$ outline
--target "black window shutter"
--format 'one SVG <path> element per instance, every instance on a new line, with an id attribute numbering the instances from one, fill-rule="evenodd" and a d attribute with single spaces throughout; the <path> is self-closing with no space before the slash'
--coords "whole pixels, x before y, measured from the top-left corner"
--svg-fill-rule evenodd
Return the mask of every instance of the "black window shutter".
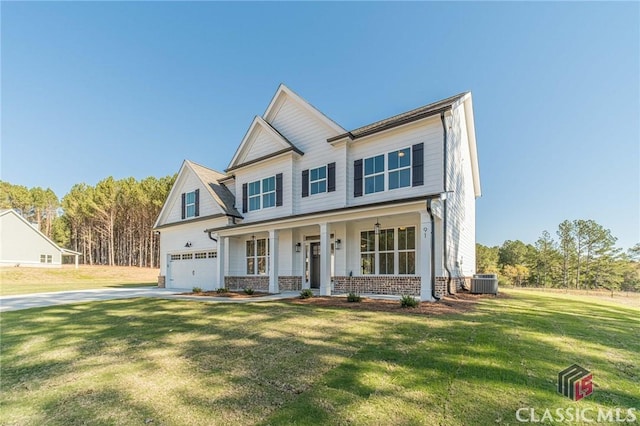
<path id="1" fill-rule="evenodd" d="M 186 195 L 187 194 L 183 193 L 181 195 L 181 218 L 184 219 L 186 218 Z"/>
<path id="2" fill-rule="evenodd" d="M 309 195 L 309 170 L 307 169 L 302 171 L 302 197 L 308 197 Z"/>
<path id="3" fill-rule="evenodd" d="M 420 186 L 424 184 L 424 143 L 413 145 L 412 150 L 412 186 Z"/>
<path id="4" fill-rule="evenodd" d="M 199 189 L 196 189 L 195 192 L 195 217 L 199 217 L 199 203 L 200 199 L 199 194 Z"/>
<path id="5" fill-rule="evenodd" d="M 248 187 L 247 183 L 244 183 L 242 187 L 242 212 L 245 213 L 248 211 L 248 205 L 247 207 L 248 201 Z"/>
<path id="6" fill-rule="evenodd" d="M 276 175 L 276 206 L 282 206 L 283 204 L 283 175 L 284 174 L 280 173 Z"/>
<path id="7" fill-rule="evenodd" d="M 334 162 L 327 165 L 327 191 L 330 192 L 334 192 L 336 188 L 335 183 L 335 169 L 336 163 Z"/>
<path id="8" fill-rule="evenodd" d="M 358 197 L 362 196 L 363 192 L 363 160 L 359 159 L 354 161 L 354 197 Z"/>

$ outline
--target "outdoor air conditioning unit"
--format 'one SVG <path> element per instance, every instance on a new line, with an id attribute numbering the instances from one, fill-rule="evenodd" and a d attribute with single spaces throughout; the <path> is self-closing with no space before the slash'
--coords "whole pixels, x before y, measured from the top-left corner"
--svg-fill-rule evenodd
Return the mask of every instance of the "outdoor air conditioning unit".
<path id="1" fill-rule="evenodd" d="M 471 293 L 478 294 L 492 294 L 497 295 L 498 291 L 498 279 L 496 274 L 477 274 L 472 277 L 471 283 Z"/>

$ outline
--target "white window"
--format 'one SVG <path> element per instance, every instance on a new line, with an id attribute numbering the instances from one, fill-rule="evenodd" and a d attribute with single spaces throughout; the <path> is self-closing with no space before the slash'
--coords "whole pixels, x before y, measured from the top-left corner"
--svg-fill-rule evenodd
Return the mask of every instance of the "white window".
<path id="1" fill-rule="evenodd" d="M 217 258 L 217 251 L 211 251 L 213 252 L 208 252 L 208 257 L 211 258 Z"/>
<path id="2" fill-rule="evenodd" d="M 276 193 L 275 176 L 252 182 L 248 184 L 248 193 L 249 211 L 259 210 L 265 208 L 274 207 L 276 204 Z"/>
<path id="3" fill-rule="evenodd" d="M 327 167 L 325 166 L 309 170 L 310 191 L 310 195 L 327 192 Z"/>
<path id="4" fill-rule="evenodd" d="M 179 260 L 181 259 L 181 255 L 179 254 L 174 254 L 170 255 L 170 260 L 174 261 Z"/>
<path id="5" fill-rule="evenodd" d="M 411 186 L 411 152 L 410 148 L 406 148 L 388 153 L 388 186 L 390 190 L 398 188 Z"/>
<path id="6" fill-rule="evenodd" d="M 269 248 L 268 239 L 254 239 L 246 241 L 246 267 L 247 275 L 266 275 L 268 272 Z"/>
<path id="7" fill-rule="evenodd" d="M 189 253 L 185 254 L 182 254 L 182 257 L 180 257 L 184 260 L 191 259 L 193 258 L 193 253 Z"/>
<path id="8" fill-rule="evenodd" d="M 399 274 L 415 274 L 415 227 L 400 227 L 398 230 L 398 244 Z"/>
<path id="9" fill-rule="evenodd" d="M 365 275 L 370 274 L 376 274 L 376 269 L 375 238 L 375 231 L 362 231 L 361 234 L 361 273 Z"/>
<path id="10" fill-rule="evenodd" d="M 195 254 L 195 259 L 206 259 L 207 257 L 207 253 L 205 252 L 198 252 L 196 253 Z"/>
<path id="11" fill-rule="evenodd" d="M 382 154 L 377 156 L 365 159 L 364 162 L 364 172 L 365 194 L 380 192 L 385 190 L 385 186 L 384 182 L 385 178 L 384 174 L 385 172 L 385 156 Z"/>
<path id="12" fill-rule="evenodd" d="M 361 231 L 361 273 L 364 275 L 374 274 L 385 275 L 415 275 L 415 240 L 416 238 L 415 227 L 398 227 L 400 228 L 381 229 L 377 236 L 374 231 Z"/>
<path id="13" fill-rule="evenodd" d="M 185 214 L 186 218 L 195 217 L 196 213 L 196 195 L 195 191 L 184 194 L 186 195 L 185 196 Z"/>
<path id="14" fill-rule="evenodd" d="M 45 256 L 44 254 L 40 256 L 40 262 L 42 263 L 46 263 L 46 254 Z"/>

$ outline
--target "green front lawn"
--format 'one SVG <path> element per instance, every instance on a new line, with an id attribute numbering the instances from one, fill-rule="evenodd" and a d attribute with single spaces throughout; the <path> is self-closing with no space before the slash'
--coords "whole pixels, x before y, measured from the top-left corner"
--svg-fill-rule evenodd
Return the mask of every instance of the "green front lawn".
<path id="1" fill-rule="evenodd" d="M 24 294 L 105 288 L 122 288 L 157 285 L 158 269 L 131 267 L 81 265 L 77 270 L 71 265 L 65 265 L 59 268 L 0 267 L 0 296 L 4 296 Z"/>
<path id="2" fill-rule="evenodd" d="M 508 292 L 508 298 L 482 298 L 475 312 L 432 316 L 345 310 L 284 302 L 249 304 L 211 304 L 189 301 L 150 299 L 121 300 L 2 313 L 2 367 L 0 409 L 0 424 L 156 424 L 173 425 L 250 424 L 384 424 L 469 425 L 516 424 L 515 411 L 521 407 L 551 408 L 564 407 L 609 408 L 640 408 L 640 368 L 637 361 L 640 350 L 640 310 L 596 300 L 589 303 L 563 295 Z M 556 393 L 556 374 L 575 362 L 594 373 L 595 393 L 576 403 Z"/>

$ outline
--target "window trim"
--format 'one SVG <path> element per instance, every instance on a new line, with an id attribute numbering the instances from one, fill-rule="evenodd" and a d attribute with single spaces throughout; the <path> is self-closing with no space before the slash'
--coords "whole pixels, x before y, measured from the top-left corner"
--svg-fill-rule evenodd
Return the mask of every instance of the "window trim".
<path id="1" fill-rule="evenodd" d="M 321 194 L 328 192 L 328 169 L 327 165 L 323 165 L 315 168 L 309 169 L 309 196 Z M 324 169 L 324 177 L 313 180 L 312 176 L 313 172 L 321 170 Z M 324 181 L 324 191 L 313 192 L 313 183 L 320 185 Z"/>
<path id="2" fill-rule="evenodd" d="M 412 146 L 408 146 L 406 147 L 400 148 L 393 151 L 389 151 L 386 155 L 387 159 L 386 181 L 387 185 L 389 191 L 410 187 L 412 187 L 413 177 L 413 159 Z M 400 160 L 398 160 L 398 167 L 393 169 L 390 168 L 389 163 L 389 155 L 396 152 L 404 151 L 408 151 L 409 159 L 410 157 L 409 165 L 401 167 L 400 164 Z M 391 188 L 390 181 L 390 177 L 391 173 L 395 172 L 399 173 L 404 170 L 409 170 L 409 176 L 408 185 L 404 186 L 399 186 L 395 188 Z"/>
<path id="3" fill-rule="evenodd" d="M 387 157 L 385 153 L 377 154 L 369 157 L 363 158 L 363 195 L 368 195 L 386 191 L 386 177 Z M 382 189 L 380 190 L 375 190 L 372 192 L 367 192 L 367 179 L 374 179 L 379 176 L 383 176 Z M 382 157 L 383 164 L 382 171 L 378 172 L 375 172 L 375 158 Z M 374 170 L 372 174 L 367 174 L 366 170 L 366 166 L 367 160 L 374 160 Z M 375 179 L 374 181 L 374 187 L 375 185 Z"/>
<path id="4" fill-rule="evenodd" d="M 417 232 L 418 228 L 416 225 L 395 225 L 397 226 L 385 227 L 383 231 L 393 230 L 394 234 L 394 246 L 393 251 L 385 250 L 380 250 L 379 241 L 379 235 L 375 235 L 374 251 L 364 251 L 361 245 L 359 252 L 360 262 L 360 276 L 378 276 L 382 277 L 389 276 L 417 276 L 417 258 L 418 236 Z M 399 235 L 400 227 L 405 229 L 414 228 L 414 249 L 399 249 L 399 242 L 400 238 Z M 414 274 L 405 273 L 405 274 L 400 273 L 400 253 L 408 253 L 413 251 L 414 255 L 413 261 L 414 263 L 413 268 Z M 380 273 L 380 254 L 385 253 L 392 253 L 393 253 L 394 272 L 390 274 L 386 274 Z M 362 265 L 363 254 L 368 255 L 373 254 L 374 268 L 374 273 L 364 273 Z M 359 237 L 362 242 L 362 232 L 374 232 L 374 230 L 368 228 L 359 230 Z"/>
<path id="5" fill-rule="evenodd" d="M 195 190 L 190 192 L 185 193 L 185 219 L 196 217 L 196 192 Z M 189 197 L 192 196 L 194 201 L 190 202 L 189 201 Z M 192 213 L 194 214 L 189 214 L 189 209 L 192 208 Z"/>
<path id="6" fill-rule="evenodd" d="M 256 238 L 254 239 L 249 239 L 245 240 L 245 270 L 247 276 L 268 276 L 269 274 L 270 245 L 269 238 Z M 258 255 L 258 245 L 260 241 L 264 241 L 265 245 L 265 255 Z M 265 263 L 264 273 L 259 271 L 259 259 L 264 259 Z M 252 243 L 252 255 L 248 254 L 249 243 Z M 249 261 L 251 260 L 253 271 L 251 274 L 249 271 Z"/>
<path id="7" fill-rule="evenodd" d="M 247 212 L 259 211 L 276 207 L 278 203 L 277 198 L 277 175 L 274 175 L 258 179 L 253 181 L 247 182 Z M 264 197 L 273 195 L 273 205 L 264 208 Z M 264 191 L 265 187 L 264 182 L 271 179 L 273 180 L 273 189 L 268 191 Z M 255 189 L 255 183 L 258 187 L 258 192 L 252 194 L 252 186 L 253 184 Z M 258 208 L 252 208 L 252 200 L 257 200 Z"/>

